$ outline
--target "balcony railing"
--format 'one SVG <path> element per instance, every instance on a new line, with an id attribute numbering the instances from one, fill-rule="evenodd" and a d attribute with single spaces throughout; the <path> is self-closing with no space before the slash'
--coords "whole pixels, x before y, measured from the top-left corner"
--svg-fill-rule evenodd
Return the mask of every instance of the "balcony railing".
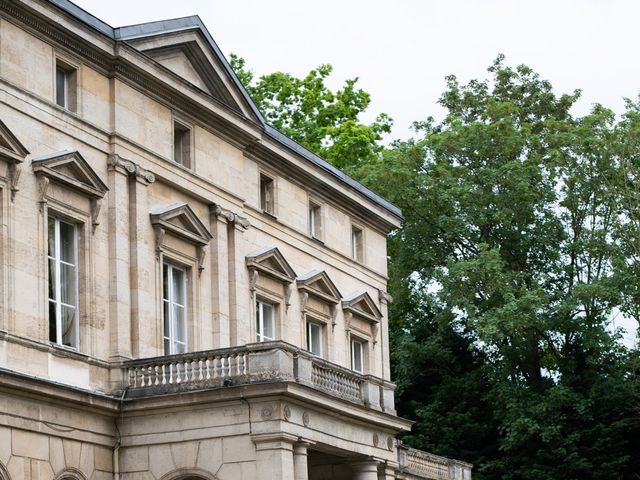
<path id="1" fill-rule="evenodd" d="M 245 346 L 127 361 L 123 363 L 123 379 L 130 396 L 142 396 L 245 384 L 286 381 L 299 383 L 316 389 L 335 397 L 390 413 L 395 413 L 393 394 L 395 386 L 391 383 L 369 375 L 362 375 L 327 361 L 287 343 L 277 341 L 251 344 Z"/>
<path id="2" fill-rule="evenodd" d="M 459 461 L 431 454 L 415 449 L 399 445 L 398 448 L 398 461 L 400 466 L 400 470 L 423 479 L 434 480 L 471 480 L 471 475 L 472 465 Z"/>

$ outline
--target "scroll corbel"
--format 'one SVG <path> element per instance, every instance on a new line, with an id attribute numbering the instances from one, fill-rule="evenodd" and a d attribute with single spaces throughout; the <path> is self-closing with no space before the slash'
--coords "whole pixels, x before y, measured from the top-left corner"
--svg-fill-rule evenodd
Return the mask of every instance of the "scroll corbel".
<path id="1" fill-rule="evenodd" d="M 287 284 L 286 286 L 285 284 L 285 304 L 287 308 L 290 306 L 290 300 L 293 288 L 292 290 L 292 288 L 291 284 Z"/>
<path id="2" fill-rule="evenodd" d="M 257 283 L 259 273 L 256 269 L 252 269 L 250 270 L 249 279 L 249 287 L 251 292 L 255 292 Z"/>
<path id="3" fill-rule="evenodd" d="M 206 250 L 205 246 L 199 245 L 197 248 L 197 252 L 198 271 L 199 275 L 201 274 L 205 267 L 204 266 L 204 262 L 206 255 Z"/>
<path id="4" fill-rule="evenodd" d="M 99 221 L 99 215 L 101 210 L 102 204 L 101 199 L 95 198 L 91 200 L 90 207 L 91 216 L 92 224 L 92 233 L 95 233 L 95 231 L 100 222 Z"/>
<path id="5" fill-rule="evenodd" d="M 308 292 L 304 291 L 300 294 L 300 308 L 302 313 L 306 312 L 306 306 L 309 296 Z"/>
<path id="6" fill-rule="evenodd" d="M 40 176 L 38 180 L 38 195 L 40 207 L 40 211 L 44 213 L 44 207 L 47 202 L 46 198 L 50 182 L 49 178 L 44 176 Z"/>
<path id="7" fill-rule="evenodd" d="M 157 224 L 154 228 L 155 239 L 156 245 L 156 258 L 159 259 L 161 254 L 163 250 L 163 243 L 164 239 L 165 231 L 163 228 L 158 225 Z"/>
<path id="8" fill-rule="evenodd" d="M 8 179 L 10 188 L 11 196 L 11 201 L 13 202 L 16 194 L 19 190 L 17 186 L 18 182 L 21 172 L 21 168 L 17 163 L 12 163 L 8 165 Z"/>

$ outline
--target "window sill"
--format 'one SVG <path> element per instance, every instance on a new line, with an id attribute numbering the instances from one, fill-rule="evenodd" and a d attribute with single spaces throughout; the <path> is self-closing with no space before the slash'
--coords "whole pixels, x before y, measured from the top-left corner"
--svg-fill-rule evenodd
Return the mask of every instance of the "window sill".
<path id="1" fill-rule="evenodd" d="M 275 220 L 277 220 L 277 216 L 274 213 L 270 212 L 267 210 L 262 209 L 262 213 Z"/>

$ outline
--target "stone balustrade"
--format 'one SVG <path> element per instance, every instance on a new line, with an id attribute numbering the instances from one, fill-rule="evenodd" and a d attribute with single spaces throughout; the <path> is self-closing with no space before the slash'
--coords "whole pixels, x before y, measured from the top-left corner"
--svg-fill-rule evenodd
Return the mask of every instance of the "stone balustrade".
<path id="1" fill-rule="evenodd" d="M 427 480 L 471 480 L 471 475 L 472 465 L 459 461 L 431 454 L 401 445 L 398 445 L 398 461 L 402 472 Z"/>
<path id="2" fill-rule="evenodd" d="M 276 341 L 251 344 L 244 346 L 127 361 L 122 364 L 123 382 L 129 396 L 137 397 L 199 389 L 219 388 L 227 386 L 269 382 L 293 382 L 302 384 L 339 398 L 385 412 L 395 414 L 394 399 L 395 384 L 370 375 L 362 375 L 322 359 L 285 342 Z"/>

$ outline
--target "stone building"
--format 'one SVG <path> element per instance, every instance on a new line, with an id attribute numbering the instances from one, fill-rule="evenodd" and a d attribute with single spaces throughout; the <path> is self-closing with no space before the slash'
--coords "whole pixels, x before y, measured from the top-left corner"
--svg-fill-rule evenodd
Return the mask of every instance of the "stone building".
<path id="1" fill-rule="evenodd" d="M 411 424 L 396 415 L 389 366 L 386 278 L 386 234 L 401 224 L 400 210 L 266 124 L 197 16 L 114 29 L 66 0 L 1 0 L 0 15 L 0 479 L 314 479 L 471 478 L 469 465 L 401 447 L 394 438 Z"/>

